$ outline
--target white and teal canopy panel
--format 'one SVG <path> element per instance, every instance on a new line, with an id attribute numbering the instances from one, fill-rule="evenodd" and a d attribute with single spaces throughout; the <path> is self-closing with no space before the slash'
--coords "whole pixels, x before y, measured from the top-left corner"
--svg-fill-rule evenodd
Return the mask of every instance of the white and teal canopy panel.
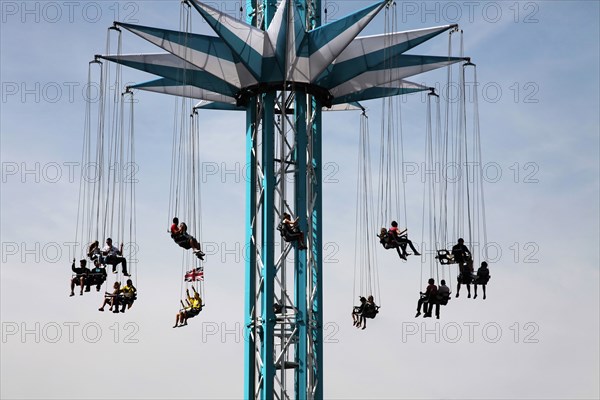
<path id="1" fill-rule="evenodd" d="M 273 19 L 266 31 L 261 30 L 198 1 L 192 0 L 191 4 L 209 24 L 218 36 L 208 36 L 124 23 L 117 24 L 168 52 L 161 54 L 123 55 L 108 55 L 100 57 L 165 78 L 130 87 L 144 90 L 196 98 L 211 102 L 211 108 L 240 109 L 244 97 L 293 84 L 321 97 L 325 105 L 329 106 L 425 90 L 429 87 L 405 81 L 409 77 L 465 60 L 458 57 L 407 55 L 403 53 L 456 26 L 450 25 L 372 36 L 356 37 L 388 1 L 380 1 L 354 13 L 313 30 L 307 30 L 296 3 L 289 0 L 281 2 Z"/>

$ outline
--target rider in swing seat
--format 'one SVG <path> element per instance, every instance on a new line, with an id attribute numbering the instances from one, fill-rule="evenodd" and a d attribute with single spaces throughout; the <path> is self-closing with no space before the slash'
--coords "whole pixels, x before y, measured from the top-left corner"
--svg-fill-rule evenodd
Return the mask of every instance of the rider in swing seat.
<path id="1" fill-rule="evenodd" d="M 277 229 L 281 232 L 281 236 L 285 239 L 284 240 L 289 242 L 294 241 L 298 241 L 298 249 L 303 250 L 307 249 L 304 239 L 304 233 L 298 229 L 298 223 L 299 217 L 292 221 L 290 214 L 286 213 L 283 213 L 281 222 Z"/>
<path id="2" fill-rule="evenodd" d="M 200 260 L 204 260 L 205 253 L 202 252 L 199 242 L 192 236 L 187 233 L 187 225 L 183 222 L 179 223 L 179 219 L 175 216 L 172 221 L 173 221 L 169 231 L 170 231 L 171 237 L 179 246 L 185 249 L 193 249 L 195 254 Z"/>

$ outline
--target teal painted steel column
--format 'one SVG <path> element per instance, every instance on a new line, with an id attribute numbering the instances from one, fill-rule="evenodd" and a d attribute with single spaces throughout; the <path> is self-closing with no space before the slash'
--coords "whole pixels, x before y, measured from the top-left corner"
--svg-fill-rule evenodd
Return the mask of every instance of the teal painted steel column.
<path id="1" fill-rule="evenodd" d="M 254 96 L 246 110 L 246 162 L 248 170 L 248 180 L 246 184 L 246 248 L 248 252 L 246 256 L 245 271 L 245 328 L 244 332 L 245 346 L 245 356 L 244 399 L 254 399 L 255 383 L 256 353 L 254 336 L 256 332 L 255 326 L 256 266 L 256 244 L 255 240 L 257 231 L 256 226 L 256 206 L 257 164 L 256 159 L 257 143 L 255 133 L 257 121 L 257 102 Z"/>
<path id="2" fill-rule="evenodd" d="M 264 21 L 264 25 L 263 30 L 267 30 L 267 29 L 275 14 L 277 9 L 277 1 L 271 0 L 263 0 Z"/>
<path id="3" fill-rule="evenodd" d="M 320 400 L 324 399 L 324 379 L 323 372 L 324 368 L 323 351 L 323 273 L 322 269 L 323 261 L 322 251 L 323 247 L 322 236 L 322 163 L 322 103 L 313 97 L 311 103 L 314 118 L 312 124 L 312 133 L 311 138 L 312 158 L 311 162 L 314 169 L 314 178 L 311 191 L 315 196 L 311 222 L 313 230 L 313 237 L 314 243 L 311 249 L 314 262 L 312 270 L 312 285 L 316 292 L 312 307 L 313 322 L 316 326 L 311 326 L 311 332 L 313 347 L 310 351 L 312 352 L 314 363 L 313 375 L 316 385 L 313 399 Z M 321 26 L 321 0 L 313 0 L 314 12 L 310 19 L 311 30 Z"/>
<path id="4" fill-rule="evenodd" d="M 297 318 L 298 340 L 296 351 L 296 359 L 298 363 L 298 367 L 295 372 L 295 390 L 297 399 L 305 399 L 307 395 L 308 336 L 307 331 L 308 318 L 307 305 L 307 253 L 310 249 L 299 251 L 297 245 L 295 260 L 295 301 L 298 312 Z M 307 214 L 307 141 L 307 95 L 303 92 L 296 91 L 295 96 L 295 114 L 294 118 L 296 138 L 295 163 L 295 202 L 296 208 L 295 213 L 299 218 L 299 227 L 304 234 L 308 233 Z M 307 246 L 310 242 L 305 238 Z"/>
<path id="5" fill-rule="evenodd" d="M 245 18 L 246 16 L 246 23 L 255 27 L 261 28 L 257 26 L 256 14 L 257 6 L 257 0 L 246 0 L 246 8 L 245 6 L 246 13 Z"/>
<path id="6" fill-rule="evenodd" d="M 275 128 L 274 124 L 275 92 L 268 92 L 263 95 L 262 136 L 262 152 L 263 184 L 262 215 L 263 219 L 261 232 L 262 238 L 262 248 L 261 252 L 263 277 L 261 313 L 262 327 L 262 347 L 261 351 L 262 361 L 262 381 L 261 398 L 265 400 L 273 399 L 275 370 L 274 361 L 274 335 L 275 317 L 273 308 L 275 276 L 274 255 L 274 223 L 275 205 L 274 200 L 275 192 L 274 145 Z"/>
<path id="7" fill-rule="evenodd" d="M 248 169 L 248 180 L 246 184 L 246 248 L 248 252 L 245 265 L 245 311 L 244 320 L 245 324 L 244 337 L 245 342 L 244 369 L 244 399 L 254 399 L 255 394 L 256 370 L 256 344 L 255 339 L 256 331 L 256 311 L 255 307 L 256 285 L 256 209 L 256 191 L 257 179 L 256 174 L 257 162 L 256 158 L 257 144 L 256 138 L 257 116 L 257 99 L 253 96 L 248 105 L 246 111 L 246 162 Z M 246 0 L 246 22 L 251 25 L 256 25 L 256 0 Z"/>
<path id="8" fill-rule="evenodd" d="M 314 9 L 314 13 L 310 22 L 311 24 L 311 29 L 313 29 L 321 26 L 322 21 L 321 14 L 322 5 L 321 4 L 321 0 L 313 0 Z"/>
<path id="9" fill-rule="evenodd" d="M 274 380 L 275 376 L 274 353 L 274 338 L 275 316 L 273 308 L 274 300 L 275 274 L 274 258 L 275 204 L 275 185 L 274 150 L 275 120 L 274 116 L 276 91 L 271 91 L 264 94 L 262 98 L 262 160 L 263 184 L 261 241 L 262 275 L 263 279 L 261 304 L 262 336 L 261 349 L 260 353 L 262 360 L 261 377 L 262 381 L 260 397 L 264 400 L 270 400 L 274 398 Z M 277 4 L 275 1 L 263 0 L 263 30 L 267 29 L 275 13 Z"/>
<path id="10" fill-rule="evenodd" d="M 316 389 L 314 398 L 319 400 L 323 399 L 323 320 L 322 250 L 323 248 L 322 237 L 322 122 L 322 108 L 320 101 L 313 99 L 314 115 L 312 141 L 312 151 L 313 157 L 311 161 L 313 165 L 315 176 L 312 183 L 313 187 L 311 191 L 315 196 L 314 200 L 313 213 L 311 217 L 311 221 L 313 230 L 313 243 L 312 247 L 314 263 L 312 281 L 313 286 L 316 290 L 316 294 L 312 306 L 312 313 L 315 326 L 311 326 L 314 346 L 311 350 L 315 361 L 314 369 L 314 376 L 316 383 Z"/>

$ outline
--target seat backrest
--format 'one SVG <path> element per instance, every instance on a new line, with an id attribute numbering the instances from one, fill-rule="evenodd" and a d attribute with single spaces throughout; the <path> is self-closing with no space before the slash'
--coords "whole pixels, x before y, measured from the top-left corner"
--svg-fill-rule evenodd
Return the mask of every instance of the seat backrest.
<path id="1" fill-rule="evenodd" d="M 379 311 L 378 312 L 378 307 L 372 304 L 368 303 L 365 304 L 364 312 L 364 316 L 367 318 L 375 318 L 375 317 Z"/>
<path id="2" fill-rule="evenodd" d="M 281 236 L 284 237 L 286 236 L 288 232 L 287 225 L 282 222 L 280 222 L 277 227 L 276 229 L 279 231 Z"/>

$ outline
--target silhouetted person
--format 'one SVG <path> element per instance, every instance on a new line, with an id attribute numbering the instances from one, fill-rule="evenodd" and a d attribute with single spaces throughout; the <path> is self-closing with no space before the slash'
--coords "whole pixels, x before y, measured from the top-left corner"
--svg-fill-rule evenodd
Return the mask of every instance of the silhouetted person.
<path id="1" fill-rule="evenodd" d="M 455 262 L 459 264 L 459 275 L 457 279 L 457 288 L 456 297 L 459 297 L 460 288 L 461 284 L 466 284 L 468 293 L 468 298 L 472 297 L 471 296 L 470 291 L 470 286 L 472 279 L 472 257 L 470 252 L 466 245 L 464 245 L 464 240 L 460 237 L 457 244 L 453 246 L 452 251 L 453 258 Z"/>
<path id="2" fill-rule="evenodd" d="M 363 309 L 361 314 L 362 318 L 362 330 L 366 329 L 366 318 L 374 319 L 378 313 L 379 306 L 377 306 L 372 295 L 369 295 Z M 360 327 L 360 323 L 359 325 L 356 327 Z"/>
<path id="3" fill-rule="evenodd" d="M 440 313 L 440 305 L 446 305 L 450 297 L 450 290 L 448 286 L 446 286 L 446 282 L 442 279 L 440 282 L 440 286 L 437 289 L 437 293 L 434 298 L 429 300 L 429 302 L 427 314 L 431 317 L 433 305 L 435 305 L 435 314 L 437 319 L 439 319 Z"/>
<path id="4" fill-rule="evenodd" d="M 471 254 L 469 250 L 465 244 L 464 246 L 464 240 L 460 237 L 457 244 L 453 246 L 452 250 L 452 254 L 455 262 L 458 263 L 462 270 L 462 265 L 471 259 Z"/>
<path id="5" fill-rule="evenodd" d="M 455 297 L 459 297 L 459 293 L 461 285 L 462 284 L 466 285 L 468 294 L 467 298 L 471 298 L 470 285 L 472 282 L 472 276 L 470 271 L 468 270 L 464 270 L 458 275 L 457 280 L 457 292 Z"/>
<path id="6" fill-rule="evenodd" d="M 474 284 L 474 299 L 477 298 L 477 285 L 482 285 L 483 293 L 483 299 L 486 299 L 486 286 L 490 278 L 490 276 L 487 262 L 483 261 L 479 269 L 478 268 L 477 274 L 473 282 Z"/>
<path id="7" fill-rule="evenodd" d="M 352 314 L 353 320 L 353 325 L 360 329 L 361 326 L 364 318 L 363 315 L 366 306 L 367 300 L 366 298 L 361 296 L 360 299 L 360 306 L 354 306 Z"/>
<path id="8" fill-rule="evenodd" d="M 70 282 L 71 291 L 70 296 L 74 296 L 74 287 L 79 284 L 80 288 L 80 295 L 83 295 L 83 291 L 87 281 L 90 270 L 86 267 L 87 261 L 84 259 L 80 260 L 80 265 L 77 269 L 75 266 L 75 257 L 72 264 L 72 271 L 77 275 L 71 279 Z M 86 289 L 86 291 L 89 291 L 89 283 Z"/>
<path id="9" fill-rule="evenodd" d="M 420 298 L 418 302 L 417 311 L 415 317 L 419 317 L 421 314 L 421 307 L 425 304 L 423 308 L 425 314 L 424 317 L 431 317 L 427 307 L 427 303 L 434 300 L 437 293 L 437 287 L 433 278 L 428 279 L 428 285 L 425 292 L 420 292 Z"/>

